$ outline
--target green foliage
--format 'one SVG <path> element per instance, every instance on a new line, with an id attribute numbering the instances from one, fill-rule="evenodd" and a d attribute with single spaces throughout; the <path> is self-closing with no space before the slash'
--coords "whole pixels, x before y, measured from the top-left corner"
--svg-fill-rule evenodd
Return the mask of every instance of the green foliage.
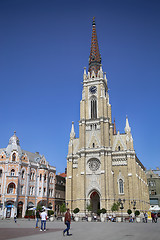
<path id="1" fill-rule="evenodd" d="M 127 212 L 129 215 L 133 212 L 132 211 L 131 209 L 128 209 Z"/>
<path id="2" fill-rule="evenodd" d="M 119 210 L 119 206 L 120 204 L 121 203 L 117 202 L 118 203 L 114 202 L 111 208 L 111 210 L 112 212 L 117 211 Z"/>
<path id="3" fill-rule="evenodd" d="M 54 214 L 54 211 L 52 210 L 48 210 L 48 216 L 50 216 Z"/>
<path id="4" fill-rule="evenodd" d="M 34 216 L 34 211 L 32 210 L 26 210 L 25 216 L 31 217 L 29 216 Z"/>
<path id="5" fill-rule="evenodd" d="M 138 210 L 135 211 L 135 216 L 139 216 L 140 215 L 140 211 Z"/>
<path id="6" fill-rule="evenodd" d="M 100 210 L 102 214 L 105 214 L 106 213 L 106 209 L 104 208 L 103 208 Z"/>
<path id="7" fill-rule="evenodd" d="M 40 210 L 38 211 L 42 212 L 42 206 L 41 205 L 37 205 L 36 210 L 36 211 Z"/>
<path id="8" fill-rule="evenodd" d="M 100 208 L 99 210 L 98 208 L 97 213 L 100 217 L 101 212 Z"/>
<path id="9" fill-rule="evenodd" d="M 92 207 L 91 203 L 87 205 L 87 209 L 90 213 L 92 211 Z"/>
<path id="10" fill-rule="evenodd" d="M 76 214 L 81 210 L 78 208 L 76 208 L 72 211 Z"/>
<path id="11" fill-rule="evenodd" d="M 66 212 L 66 206 L 64 202 L 60 207 L 60 212 L 62 213 Z"/>

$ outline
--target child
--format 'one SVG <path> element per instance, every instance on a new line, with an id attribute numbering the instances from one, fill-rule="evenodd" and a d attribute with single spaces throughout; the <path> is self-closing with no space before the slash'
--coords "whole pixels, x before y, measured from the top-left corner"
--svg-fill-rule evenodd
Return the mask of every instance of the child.
<path id="1" fill-rule="evenodd" d="M 16 219 L 17 217 L 15 212 L 14 217 L 14 221 L 16 224 Z"/>

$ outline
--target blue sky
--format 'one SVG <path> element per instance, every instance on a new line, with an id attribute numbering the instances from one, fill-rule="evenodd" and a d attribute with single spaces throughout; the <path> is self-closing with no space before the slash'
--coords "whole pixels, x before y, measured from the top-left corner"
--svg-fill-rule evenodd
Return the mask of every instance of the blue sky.
<path id="1" fill-rule="evenodd" d="M 0 28 L 1 32 L 0 43 L 0 82 L 1 86 L 0 103 L 0 148 L 6 147 L 10 138 L 16 129 L 22 149 L 34 152 L 38 151 L 45 156 L 48 162 L 57 168 L 57 172 L 64 172 L 66 161 L 71 123 L 75 121 L 75 129 L 77 138 L 79 134 L 78 122 L 80 117 L 80 105 L 83 75 L 83 68 L 88 66 L 88 61 L 90 49 L 92 26 L 92 17 L 95 16 L 99 46 L 102 59 L 103 70 L 107 73 L 110 101 L 112 105 L 112 116 L 116 121 L 116 127 L 122 134 L 124 131 L 126 114 L 128 116 L 134 141 L 134 145 L 137 155 L 146 168 L 160 167 L 159 160 L 160 143 L 159 139 L 160 127 L 160 113 L 159 109 L 160 95 L 160 2 L 153 0 L 123 0 L 87 1 L 19 0 L 0 0 Z"/>

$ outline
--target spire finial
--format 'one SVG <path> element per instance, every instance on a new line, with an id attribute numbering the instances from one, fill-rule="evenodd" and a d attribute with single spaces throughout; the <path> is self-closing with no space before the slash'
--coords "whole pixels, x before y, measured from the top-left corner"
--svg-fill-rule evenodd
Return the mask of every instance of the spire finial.
<path id="1" fill-rule="evenodd" d="M 126 122 L 125 131 L 126 133 L 131 132 L 131 129 L 129 125 L 128 116 L 126 116 Z"/>
<path id="2" fill-rule="evenodd" d="M 114 119 L 114 125 L 113 134 L 116 135 L 116 129 L 115 118 Z"/>
<path id="3" fill-rule="evenodd" d="M 92 25 L 96 25 L 95 22 L 95 17 L 93 17 Z"/>
<path id="4" fill-rule="evenodd" d="M 16 135 L 16 131 L 14 131 L 14 135 Z"/>
<path id="5" fill-rule="evenodd" d="M 92 28 L 92 32 L 91 47 L 89 59 L 89 71 L 91 74 L 93 70 L 97 76 L 98 70 L 100 70 L 101 61 L 101 57 L 100 55 L 98 43 L 96 31 L 95 17 L 93 17 Z"/>
<path id="6" fill-rule="evenodd" d="M 72 121 L 72 126 L 70 135 L 70 139 L 76 138 L 75 137 L 74 125 L 74 121 Z"/>

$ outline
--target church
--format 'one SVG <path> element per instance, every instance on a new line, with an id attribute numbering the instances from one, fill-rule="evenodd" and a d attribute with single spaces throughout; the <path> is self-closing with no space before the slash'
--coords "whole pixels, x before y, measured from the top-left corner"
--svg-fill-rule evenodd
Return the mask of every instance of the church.
<path id="1" fill-rule="evenodd" d="M 105 208 L 109 213 L 114 203 L 120 202 L 123 206 L 123 212 L 127 212 L 128 209 L 134 210 L 145 211 L 149 209 L 149 197 L 147 181 L 145 172 L 145 168 L 136 155 L 133 143 L 133 139 L 129 122 L 128 117 L 126 117 L 125 132 L 121 133 L 116 131 L 115 120 L 113 123 L 112 116 L 111 105 L 109 101 L 108 85 L 107 81 L 106 74 L 102 69 L 101 58 L 97 39 L 95 19 L 93 17 L 92 28 L 92 36 L 88 71 L 84 67 L 82 98 L 80 104 L 79 138 L 77 138 L 74 129 L 74 121 L 72 124 L 69 143 L 68 147 L 67 164 L 66 193 L 66 204 L 72 211 L 76 208 L 80 208 L 80 214 L 82 215 L 87 213 L 87 206 L 90 205 L 93 213 L 97 213 L 97 209 Z"/>

